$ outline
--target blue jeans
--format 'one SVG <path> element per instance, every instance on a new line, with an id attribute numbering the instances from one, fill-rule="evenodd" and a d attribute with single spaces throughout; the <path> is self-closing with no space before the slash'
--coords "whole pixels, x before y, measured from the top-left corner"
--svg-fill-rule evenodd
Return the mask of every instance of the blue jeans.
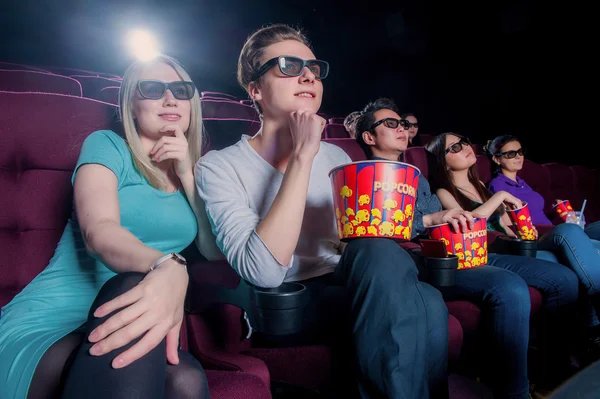
<path id="1" fill-rule="evenodd" d="M 541 237 L 539 242 L 537 258 L 564 264 L 576 273 L 581 286 L 586 290 L 582 290 L 582 300 L 586 305 L 585 323 L 588 327 L 600 324 L 591 299 L 600 292 L 600 255 L 596 246 L 583 229 L 574 224 L 564 223 L 554 227 L 551 231 Z M 595 223 L 590 226 L 590 233 L 594 234 L 596 230 L 600 230 L 600 226 Z"/>
<path id="2" fill-rule="evenodd" d="M 326 342 L 333 344 L 334 352 L 339 351 L 338 361 L 357 362 L 354 368 L 344 364 L 336 368 L 345 375 L 338 376 L 334 367 L 334 379 L 343 380 L 345 385 L 350 381 L 357 381 L 361 399 L 385 397 L 396 399 L 425 398 L 448 399 L 447 375 L 448 353 L 448 310 L 439 291 L 427 284 L 419 281 L 416 264 L 409 254 L 392 240 L 380 238 L 359 238 L 349 242 L 334 273 L 302 281 L 310 293 L 310 299 L 304 313 L 303 331 L 295 337 L 268 337 L 272 344 L 274 340 L 280 345 Z M 350 344 L 354 349 L 352 356 L 348 356 Z M 359 372 L 356 378 L 353 371 Z"/>
<path id="3" fill-rule="evenodd" d="M 359 387 L 362 398 L 380 397 L 395 398 L 447 398 L 448 327 L 448 311 L 439 291 L 427 284 L 419 281 L 417 267 L 410 255 L 393 241 L 379 238 L 353 239 L 346 248 L 335 273 L 336 280 L 345 286 L 350 296 L 351 320 L 359 371 Z"/>
<path id="4" fill-rule="evenodd" d="M 529 339 L 530 299 L 528 285 L 537 289 L 543 294 L 545 311 L 555 313 L 576 302 L 578 294 L 578 282 L 574 273 L 558 264 L 526 257 L 507 255 L 489 254 L 488 265 L 470 269 L 457 271 L 455 291 L 457 297 L 466 299 L 481 306 L 484 326 L 482 332 L 487 338 L 484 350 L 490 351 L 486 357 L 491 370 L 486 370 L 488 382 L 494 391 L 495 398 L 529 398 L 529 386 L 527 372 L 527 355 Z"/>

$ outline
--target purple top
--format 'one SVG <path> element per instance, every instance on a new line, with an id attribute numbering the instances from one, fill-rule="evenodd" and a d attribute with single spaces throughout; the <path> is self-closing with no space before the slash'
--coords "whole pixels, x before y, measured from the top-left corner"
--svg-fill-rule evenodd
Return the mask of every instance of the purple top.
<path id="1" fill-rule="evenodd" d="M 544 206 L 544 199 L 541 194 L 534 191 L 524 180 L 517 176 L 517 181 L 515 182 L 501 173 L 499 173 L 489 184 L 489 190 L 493 193 L 500 191 L 506 191 L 522 201 L 527 202 L 532 220 L 534 225 L 552 225 L 552 223 L 543 212 Z"/>

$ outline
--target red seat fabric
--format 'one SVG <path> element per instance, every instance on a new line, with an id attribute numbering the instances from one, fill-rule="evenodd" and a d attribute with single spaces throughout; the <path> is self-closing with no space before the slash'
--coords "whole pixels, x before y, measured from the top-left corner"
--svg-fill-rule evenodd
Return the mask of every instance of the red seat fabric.
<path id="1" fill-rule="evenodd" d="M 491 161 L 487 155 L 477 155 L 477 170 L 481 181 L 483 181 L 486 185 L 492 180 Z"/>
<path id="2" fill-rule="evenodd" d="M 52 255 L 72 209 L 71 175 L 79 154 L 80 147 L 85 138 L 95 130 L 110 128 L 116 108 L 99 102 L 75 97 L 47 94 L 11 93 L 0 93 L 0 101 L 3 111 L 0 115 L 0 189 L 3 194 L 0 198 L 0 247 L 11 250 L 0 252 L 0 306 L 3 306 L 46 266 Z"/>
<path id="3" fill-rule="evenodd" d="M 552 216 L 552 204 L 553 200 L 550 191 L 550 178 L 548 169 L 525 158 L 522 170 L 518 174 L 523 180 L 544 198 L 545 202 L 544 212 L 548 215 Z M 550 220 L 552 220 L 551 216 Z"/>
<path id="4" fill-rule="evenodd" d="M 47 73 L 51 73 L 50 71 L 40 68 L 37 67 L 20 64 L 7 62 L 0 62 L 0 69 L 7 70 L 22 70 L 35 71 Z"/>
<path id="5" fill-rule="evenodd" d="M 49 93 L 62 94 L 82 97 L 82 89 L 80 83 L 76 80 L 72 78 L 43 72 L 23 70 L 0 70 L 0 91 L 19 92 L 30 92 Z"/>
<path id="6" fill-rule="evenodd" d="M 73 77 L 74 76 L 83 76 L 104 77 L 104 78 L 120 80 L 123 79 L 119 76 L 114 74 L 102 72 L 90 71 L 81 69 L 71 68 L 47 67 L 42 68 L 47 70 L 54 74 Z"/>
<path id="7" fill-rule="evenodd" d="M 463 329 L 459 320 L 451 314 L 449 314 L 448 325 L 449 330 L 448 343 L 448 355 L 449 361 L 454 362 L 459 361 L 464 337 Z"/>
<path id="8" fill-rule="evenodd" d="M 323 131 L 322 138 L 326 139 L 337 138 L 350 138 L 348 133 L 343 125 L 339 124 L 327 124 L 324 129 Z"/>
<path id="9" fill-rule="evenodd" d="M 339 124 L 343 125 L 345 118 L 346 117 L 331 117 L 333 118 L 329 118 L 327 122 L 329 123 L 327 124 Z"/>
<path id="10" fill-rule="evenodd" d="M 71 77 L 75 79 L 81 83 L 83 96 L 89 98 L 104 101 L 104 97 L 101 90 L 107 87 L 111 87 L 120 86 L 119 82 L 109 78 L 94 76 L 72 75 Z"/>
<path id="11" fill-rule="evenodd" d="M 364 152 L 357 142 L 353 139 L 349 138 L 337 138 L 333 139 L 325 139 L 321 141 L 323 141 L 337 146 L 344 150 L 353 161 L 363 161 L 367 159 L 367 158 Z"/>
<path id="12" fill-rule="evenodd" d="M 206 370 L 206 375 L 209 387 L 211 399 L 272 399 L 269 385 L 265 385 L 261 379 L 252 374 L 240 372 L 230 372 L 210 370 Z"/>
<path id="13" fill-rule="evenodd" d="M 429 134 L 425 134 L 419 133 L 413 138 L 413 145 L 416 146 L 426 146 L 432 140 L 434 136 Z"/>
<path id="14" fill-rule="evenodd" d="M 579 196 L 577 191 L 579 191 L 574 182 L 575 178 L 574 174 L 570 167 L 566 165 L 557 163 L 548 163 L 541 166 L 548 171 L 549 179 L 549 193 L 551 198 L 556 199 L 569 199 L 573 207 L 580 208 L 581 204 L 580 194 Z"/>
<path id="15" fill-rule="evenodd" d="M 242 120 L 247 121 L 260 122 L 259 116 L 255 108 L 251 105 L 242 104 L 238 101 L 234 101 L 227 99 L 202 99 L 201 104 L 202 104 L 203 120 L 210 120 L 216 119 L 223 120 Z"/>
<path id="16" fill-rule="evenodd" d="M 219 92 L 207 91 L 202 91 L 200 94 L 202 99 L 206 98 L 217 99 L 226 99 L 235 101 L 239 100 L 233 95 L 228 94 Z"/>
<path id="17" fill-rule="evenodd" d="M 420 170 L 423 176 L 429 180 L 429 174 L 428 153 L 423 146 L 417 146 L 413 147 L 410 147 L 403 153 L 404 157 L 404 162 L 416 166 Z"/>
<path id="18" fill-rule="evenodd" d="M 204 151 L 213 150 L 219 150 L 234 144 L 239 141 L 242 135 L 253 135 L 261 128 L 261 121 L 255 108 L 251 105 L 247 105 L 240 102 L 224 98 L 204 98 L 201 100 L 205 132 L 207 135 Z"/>
<path id="19" fill-rule="evenodd" d="M 573 173 L 575 185 L 577 188 L 581 202 L 585 199 L 587 199 L 587 203 L 584 212 L 587 224 L 589 223 L 600 220 L 600 186 L 597 178 L 598 174 L 597 170 L 591 169 L 581 166 L 572 166 L 571 169 Z"/>
<path id="20" fill-rule="evenodd" d="M 100 96 L 99 100 L 106 102 L 110 104 L 118 105 L 118 99 L 120 88 L 121 87 L 115 86 L 109 86 L 102 89 L 101 90 Z"/>

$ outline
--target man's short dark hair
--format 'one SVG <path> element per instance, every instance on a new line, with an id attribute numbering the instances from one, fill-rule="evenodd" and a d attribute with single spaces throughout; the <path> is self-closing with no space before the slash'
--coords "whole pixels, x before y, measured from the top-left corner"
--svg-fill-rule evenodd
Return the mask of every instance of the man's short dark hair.
<path id="1" fill-rule="evenodd" d="M 372 157 L 371 145 L 366 144 L 362 136 L 363 132 L 368 131 L 372 134 L 376 136 L 375 132 L 370 130 L 371 126 L 376 122 L 375 117 L 375 113 L 380 110 L 387 109 L 399 114 L 400 114 L 398 107 L 392 99 L 386 98 L 380 98 L 367 104 L 362 111 L 361 115 L 356 123 L 356 140 L 369 159 Z"/>

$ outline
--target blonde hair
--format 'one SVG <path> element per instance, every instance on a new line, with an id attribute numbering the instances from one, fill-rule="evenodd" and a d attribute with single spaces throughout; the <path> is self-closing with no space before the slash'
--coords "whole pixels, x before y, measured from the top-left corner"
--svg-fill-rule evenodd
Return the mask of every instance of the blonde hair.
<path id="1" fill-rule="evenodd" d="M 148 154 L 143 150 L 133 114 L 133 102 L 135 98 L 138 82 L 143 72 L 157 64 L 165 64 L 173 68 L 182 80 L 191 81 L 191 77 L 180 63 L 171 57 L 162 54 L 149 61 L 145 62 L 139 61 L 131 65 L 124 74 L 119 93 L 119 115 L 122 122 L 126 140 L 136 167 L 140 174 L 145 177 L 152 186 L 159 189 L 164 189 L 168 186 L 166 177 L 151 161 Z M 201 156 L 203 140 L 203 130 L 200 99 L 198 89 L 190 101 L 191 108 L 190 123 L 188 130 L 184 133 L 187 139 L 190 157 L 193 166 Z"/>

